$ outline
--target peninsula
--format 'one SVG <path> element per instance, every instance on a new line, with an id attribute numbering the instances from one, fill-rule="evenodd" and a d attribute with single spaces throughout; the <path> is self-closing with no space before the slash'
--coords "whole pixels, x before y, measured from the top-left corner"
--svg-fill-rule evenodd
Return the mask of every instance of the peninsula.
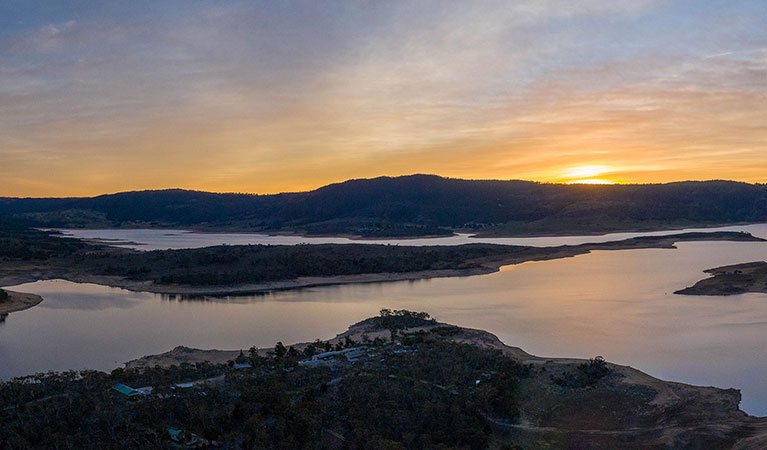
<path id="1" fill-rule="evenodd" d="M 41 231 L 26 229 L 0 233 L 0 251 L 6 256 L 0 263 L 0 287 L 46 279 L 60 279 L 119 287 L 131 290 L 168 294 L 195 295 L 229 295 L 324 285 L 405 280 L 485 274 L 497 271 L 503 265 L 570 257 L 599 250 L 618 250 L 648 248 L 674 248 L 674 242 L 716 240 L 739 241 L 764 241 L 747 233 L 735 232 L 701 232 L 639 237 L 613 242 L 541 247 L 477 244 L 411 247 L 407 246 L 357 244 L 217 246 L 197 249 L 140 251 L 112 247 L 69 239 L 60 239 Z"/>
<path id="2" fill-rule="evenodd" d="M 42 297 L 34 294 L 22 293 L 1 289 L 0 290 L 0 316 L 30 308 L 37 305 L 42 301 Z"/>
<path id="3" fill-rule="evenodd" d="M 740 391 L 662 381 L 630 367 L 612 364 L 599 357 L 588 360 L 537 357 L 505 344 L 488 332 L 449 325 L 430 318 L 427 313 L 383 310 L 380 316 L 361 321 L 333 339 L 288 346 L 278 342 L 273 348 L 228 352 L 175 349 L 172 356 L 146 357 L 108 374 L 94 371 L 40 374 L 0 384 L 0 447 L 51 446 L 63 439 L 72 447 L 106 446 L 136 448 L 180 445 L 216 448 L 265 447 L 286 448 L 452 448 L 504 450 L 525 448 L 718 449 L 763 448 L 767 443 L 767 418 L 754 418 L 739 410 Z M 61 417 L 68 418 L 62 429 Z"/>
<path id="4" fill-rule="evenodd" d="M 675 292 L 676 294 L 689 295 L 700 295 L 721 296 L 742 294 L 750 292 L 759 293 L 767 293 L 767 261 L 759 261 L 739 264 L 724 266 L 703 271 L 713 276 L 699 281 L 692 286 Z"/>

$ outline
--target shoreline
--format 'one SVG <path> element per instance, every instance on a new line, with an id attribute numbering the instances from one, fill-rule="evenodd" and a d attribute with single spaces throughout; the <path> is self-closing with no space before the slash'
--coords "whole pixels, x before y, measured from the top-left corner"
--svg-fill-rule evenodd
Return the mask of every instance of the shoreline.
<path id="1" fill-rule="evenodd" d="M 701 280 L 691 286 L 673 292 L 679 295 L 729 296 L 750 293 L 767 293 L 767 261 L 755 261 L 718 267 L 702 271 L 712 276 Z"/>
<path id="2" fill-rule="evenodd" d="M 563 233 L 559 232 L 543 233 L 532 233 L 510 234 L 501 233 L 499 234 L 476 232 L 472 234 L 461 231 L 456 231 L 457 234 L 471 234 L 470 238 L 524 238 L 567 237 L 590 236 L 604 236 L 612 234 L 631 233 L 652 233 L 670 231 L 679 231 L 689 229 L 706 229 L 754 225 L 767 224 L 767 222 L 736 222 L 734 223 L 698 224 L 676 225 L 667 227 L 631 228 L 617 230 L 603 231 L 594 231 L 590 232 L 584 231 L 576 233 Z"/>
<path id="3" fill-rule="evenodd" d="M 469 268 L 439 269 L 408 272 L 389 272 L 312 277 L 218 286 L 203 286 L 168 284 L 157 284 L 152 281 L 134 280 L 119 276 L 89 274 L 83 271 L 57 267 L 47 267 L 31 266 L 0 274 L 0 286 L 12 286 L 44 280 L 60 279 L 78 283 L 90 283 L 137 292 L 146 292 L 164 295 L 197 296 L 225 296 L 250 295 L 275 291 L 350 284 L 424 280 L 425 279 L 482 275 L 497 272 L 504 266 L 536 261 L 542 261 L 566 258 L 598 251 L 642 249 L 675 249 L 675 242 L 690 241 L 705 241 L 762 242 L 766 240 L 749 235 L 737 236 L 732 235 L 720 236 L 694 233 L 690 235 L 651 236 L 599 243 L 545 247 L 526 247 L 525 251 L 508 255 L 491 256 L 466 261 L 477 265 Z"/>
<path id="4" fill-rule="evenodd" d="M 485 268 L 473 268 L 471 269 L 452 269 L 396 273 L 377 273 L 353 275 L 342 275 L 326 277 L 303 277 L 298 279 L 248 284 L 241 284 L 234 286 L 212 286 L 166 285 L 154 284 L 150 281 L 138 281 L 117 277 L 52 271 L 43 277 L 14 275 L 10 276 L 0 276 L 0 284 L 12 286 L 40 281 L 60 279 L 69 282 L 95 284 L 110 287 L 124 289 L 135 292 L 145 292 L 163 295 L 198 296 L 227 296 L 250 295 L 278 291 L 340 285 L 378 283 L 402 281 L 413 281 L 437 278 L 469 276 L 496 273 L 499 269 Z"/>
<path id="5" fill-rule="evenodd" d="M 486 230 L 462 229 L 449 229 L 452 234 L 400 236 L 366 236 L 349 233 L 335 233 L 305 234 L 289 231 L 256 231 L 249 229 L 234 228 L 230 230 L 215 229 L 193 226 L 180 228 L 176 227 L 149 226 L 123 227 L 103 227 L 63 228 L 36 228 L 40 230 L 59 232 L 63 231 L 94 230 L 160 230 L 209 234 L 249 234 L 267 236 L 287 236 L 307 238 L 344 238 L 356 241 L 391 240 L 406 240 L 448 238 L 460 235 L 466 235 L 470 238 L 482 239 L 499 238 L 536 238 L 559 237 L 598 236 L 626 233 L 651 233 L 669 231 L 678 231 L 688 229 L 706 229 L 741 226 L 767 224 L 767 222 L 733 222 L 731 223 L 699 224 L 691 224 L 643 228 L 639 227 L 604 231 L 554 232 L 504 233 L 483 232 Z M 122 242 L 110 244 L 108 239 L 103 239 L 102 245 L 113 245 L 140 244 L 133 242 Z M 85 238 L 81 240 L 93 239 L 95 241 L 102 241 L 98 238 Z M 59 236 L 62 237 L 80 239 L 72 236 Z"/>
<path id="6" fill-rule="evenodd" d="M 43 301 L 42 297 L 38 295 L 29 293 L 22 293 L 5 289 L 2 290 L 8 294 L 8 298 L 4 301 L 0 302 L 0 314 L 8 314 L 28 309 L 38 305 Z"/>
<path id="7" fill-rule="evenodd" d="M 740 389 L 698 385 L 661 379 L 632 366 L 607 362 L 608 367 L 616 374 L 611 391 L 627 389 L 635 395 L 639 392 L 649 392 L 652 397 L 647 399 L 649 405 L 656 411 L 677 414 L 678 408 L 690 403 L 697 403 L 711 414 L 733 414 L 727 419 L 737 422 L 750 431 L 735 439 L 738 444 L 767 444 L 767 417 L 750 415 L 740 409 L 741 395 Z M 452 342 L 500 351 L 506 357 L 540 371 L 544 379 L 549 379 L 553 374 L 567 371 L 590 360 L 582 358 L 537 356 L 502 341 L 494 334 L 485 330 L 461 327 L 437 321 L 433 323 L 399 330 L 400 334 L 416 333 L 428 333 L 432 330 L 447 327 L 458 330 L 445 339 Z M 202 363 L 227 364 L 237 358 L 241 352 L 248 355 L 248 349 L 233 350 L 199 349 L 179 346 L 169 351 L 145 356 L 125 362 L 123 368 L 140 370 L 155 367 L 169 368 L 174 365 Z M 372 340 L 379 338 L 386 340 L 391 336 L 388 329 L 371 328 L 369 318 L 350 326 L 347 330 L 325 341 L 333 345 L 344 342 L 347 337 L 356 342 L 361 342 L 364 336 Z M 717 419 L 712 421 L 720 431 L 734 424 Z M 313 342 L 301 342 L 288 345 L 299 352 Z M 266 357 L 273 347 L 256 348 L 258 356 Z M 680 423 L 662 427 L 665 432 L 675 428 L 684 429 L 688 426 Z M 524 430 L 530 426 L 523 423 L 513 426 Z M 534 394 L 529 400 L 535 403 L 538 397 Z M 628 428 L 633 432 L 640 428 Z M 588 433 L 600 433 L 590 429 Z M 732 448 L 752 448 L 736 446 Z"/>
<path id="8" fill-rule="evenodd" d="M 566 436 L 565 443 L 577 438 L 589 448 L 677 448 L 680 442 L 687 448 L 763 448 L 767 443 L 767 417 L 752 416 L 741 409 L 741 390 L 663 380 L 631 366 L 612 363 L 598 357 L 593 359 L 536 356 L 503 342 L 493 333 L 480 329 L 466 328 L 428 319 L 401 325 L 380 322 L 378 316 L 362 320 L 331 339 L 287 345 L 298 354 L 292 364 L 313 367 L 328 365 L 334 369 L 333 380 L 314 386 L 318 393 L 360 375 L 384 374 L 385 379 L 403 379 L 407 382 L 415 381 L 458 396 L 463 392 L 476 395 L 475 386 L 493 382 L 493 372 L 483 373 L 468 387 L 450 380 L 450 384 L 424 374 L 388 373 L 390 369 L 396 369 L 399 358 L 418 358 L 422 351 L 428 353 L 437 345 L 467 346 L 488 351 L 487 355 L 500 360 L 507 359 L 525 371 L 513 380 L 517 389 L 514 399 L 520 415 L 507 418 L 489 413 L 482 414 L 494 431 L 506 436 L 511 432 L 517 441 L 536 449 L 543 438 Z M 185 367 L 194 373 L 185 376 L 176 387 L 234 386 L 226 380 L 258 379 L 264 369 L 253 361 L 273 360 L 274 347 L 236 350 L 205 350 L 179 346 L 167 352 L 145 356 L 126 362 L 112 373 L 119 383 L 145 373 L 175 373 L 173 367 Z M 337 349 L 318 360 L 302 353 L 306 347 L 317 342 Z M 219 365 L 216 373 L 200 371 L 198 362 Z M 441 356 L 440 369 L 449 371 L 454 359 Z M 342 355 L 336 344 L 347 351 L 357 351 L 353 359 Z M 268 373 L 288 371 L 275 363 Z M 600 373 L 587 372 L 591 367 L 601 367 Z M 692 436 L 698 444 L 691 446 L 687 444 Z M 148 385 L 156 390 L 154 381 Z M 243 365 L 234 367 L 235 360 Z M 152 396 L 145 401 L 156 401 Z"/>
<path id="9" fill-rule="evenodd" d="M 171 350 L 158 354 L 146 355 L 124 363 L 125 369 L 153 367 L 157 365 L 161 367 L 168 367 L 174 364 L 204 362 L 226 363 L 239 355 L 240 351 L 247 352 L 248 349 L 231 350 L 209 349 L 201 349 L 179 346 Z M 413 332 L 428 331 L 434 328 L 448 326 L 461 330 L 461 334 L 457 341 L 487 348 L 501 350 L 506 356 L 529 363 L 540 363 L 548 361 L 584 362 L 584 359 L 573 358 L 539 357 L 528 353 L 518 347 L 509 346 L 501 341 L 496 335 L 484 330 L 460 327 L 444 323 L 436 322 L 433 324 L 406 329 L 402 331 Z M 357 342 L 362 342 L 363 334 L 373 341 L 375 338 L 390 339 L 390 333 L 388 329 L 370 330 L 367 324 L 368 319 L 352 325 L 345 331 L 334 336 L 326 341 L 332 344 L 343 343 L 346 336 Z M 300 352 L 313 341 L 294 343 L 287 347 L 293 347 Z M 258 355 L 266 356 L 267 352 L 272 351 L 273 347 L 257 348 Z"/>

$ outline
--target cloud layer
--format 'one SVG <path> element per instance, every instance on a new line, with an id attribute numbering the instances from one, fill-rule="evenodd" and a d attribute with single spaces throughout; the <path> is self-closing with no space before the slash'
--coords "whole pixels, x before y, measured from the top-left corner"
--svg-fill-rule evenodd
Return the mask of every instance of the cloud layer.
<path id="1" fill-rule="evenodd" d="M 764 2 L 570 1 L 551 0 L 454 2 L 436 1 L 347 2 L 343 1 L 229 2 L 202 1 L 56 2 L 11 0 L 0 5 L 0 152 L 4 181 L 0 195 L 86 195 L 132 189 L 179 187 L 221 191 L 271 192 L 306 189 L 349 178 L 421 172 L 468 178 L 516 178 L 567 182 L 580 167 L 600 166 L 600 176 L 614 181 L 641 182 L 721 178 L 767 182 L 767 6 Z"/>

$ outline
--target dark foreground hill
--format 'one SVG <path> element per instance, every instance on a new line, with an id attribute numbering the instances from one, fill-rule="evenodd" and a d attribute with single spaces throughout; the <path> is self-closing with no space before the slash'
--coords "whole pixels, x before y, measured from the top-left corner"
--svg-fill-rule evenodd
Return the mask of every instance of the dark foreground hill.
<path id="1" fill-rule="evenodd" d="M 307 192 L 269 195 L 226 194 L 179 190 L 127 192 L 88 198 L 58 198 L 36 199 L 0 198 L 0 218 L 31 226 L 66 227 L 131 227 L 142 226 L 210 228 L 261 231 L 288 231 L 311 234 L 352 234 L 368 236 L 407 236 L 447 234 L 455 230 L 477 230 L 492 234 L 576 233 L 767 221 L 767 186 L 727 181 L 686 182 L 646 185 L 574 185 L 546 184 L 524 181 L 473 180 L 448 179 L 426 174 L 400 177 L 352 180 Z"/>
<path id="2" fill-rule="evenodd" d="M 272 350 L 251 348 L 248 353 L 228 352 L 233 363 L 216 364 L 201 360 L 193 364 L 177 359 L 151 366 L 132 363 L 109 374 L 93 371 L 39 374 L 0 385 L 0 448 L 85 448 L 432 449 L 671 449 L 704 450 L 765 448 L 767 419 L 748 416 L 737 408 L 741 397 L 737 390 L 693 386 L 659 380 L 630 367 L 611 364 L 598 357 L 587 360 L 536 357 L 504 344 L 490 333 L 439 323 L 424 313 L 382 310 L 380 316 L 362 321 L 334 339 L 286 347 L 279 342 Z M 172 353 L 193 356 L 201 352 L 177 347 Z"/>

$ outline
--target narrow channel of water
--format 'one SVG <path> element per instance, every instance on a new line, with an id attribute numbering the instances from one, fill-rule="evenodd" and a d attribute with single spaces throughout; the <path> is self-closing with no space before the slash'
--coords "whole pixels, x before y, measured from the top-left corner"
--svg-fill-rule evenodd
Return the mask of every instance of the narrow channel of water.
<path id="1" fill-rule="evenodd" d="M 97 239 L 115 246 L 144 250 L 195 248 L 226 244 L 231 245 L 266 244 L 279 245 L 316 244 L 342 244 L 355 243 L 417 246 L 432 245 L 457 245 L 471 243 L 489 243 L 510 245 L 543 246 L 573 245 L 621 240 L 639 236 L 672 234 L 695 231 L 747 231 L 753 234 L 767 233 L 767 224 L 753 224 L 755 225 L 732 226 L 716 228 L 693 228 L 678 230 L 669 230 L 653 232 L 615 233 L 600 235 L 496 238 L 476 238 L 469 234 L 458 234 L 450 237 L 399 239 L 377 239 L 355 240 L 343 237 L 320 237 L 285 235 L 270 235 L 255 233 L 208 233 L 183 230 L 151 229 L 59 229 L 65 237 L 84 239 Z"/>

